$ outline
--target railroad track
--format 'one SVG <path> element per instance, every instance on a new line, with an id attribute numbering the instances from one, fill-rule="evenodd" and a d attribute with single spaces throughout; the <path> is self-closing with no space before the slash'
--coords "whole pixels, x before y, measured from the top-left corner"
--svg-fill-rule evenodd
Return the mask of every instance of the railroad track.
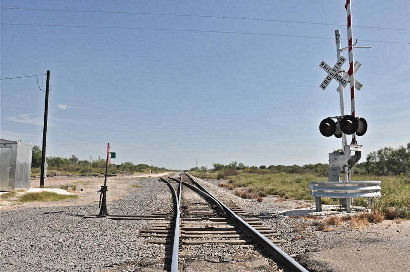
<path id="1" fill-rule="evenodd" d="M 243 271 L 253 270 L 278 271 L 308 271 L 273 243 L 279 244 L 284 241 L 276 239 L 277 235 L 276 231 L 264 225 L 259 219 L 235 206 L 228 207 L 199 184 L 190 176 L 184 172 L 177 178 L 159 179 L 163 182 L 167 183 L 173 195 L 175 213 L 172 221 L 158 221 L 149 229 L 141 231 L 141 235 L 148 237 L 150 243 L 165 244 L 167 257 L 165 267 L 172 272 L 183 271 L 199 271 L 194 263 L 222 263 L 222 267 L 207 267 L 211 270 L 219 270 L 223 267 L 231 266 L 230 269 L 236 269 L 235 265 L 239 267 L 252 264 Z M 227 259 L 228 254 L 232 255 Z"/>

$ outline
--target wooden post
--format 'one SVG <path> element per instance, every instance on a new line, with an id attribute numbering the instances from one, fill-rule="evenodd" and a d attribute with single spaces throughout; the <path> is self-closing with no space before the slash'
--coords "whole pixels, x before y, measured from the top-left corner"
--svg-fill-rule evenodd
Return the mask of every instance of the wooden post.
<path id="1" fill-rule="evenodd" d="M 44 187 L 45 164 L 46 156 L 46 139 L 47 129 L 48 109 L 49 89 L 50 74 L 50 70 L 47 70 L 46 88 L 45 101 L 44 117 L 43 130 L 42 150 L 41 172 L 40 179 L 40 187 Z"/>

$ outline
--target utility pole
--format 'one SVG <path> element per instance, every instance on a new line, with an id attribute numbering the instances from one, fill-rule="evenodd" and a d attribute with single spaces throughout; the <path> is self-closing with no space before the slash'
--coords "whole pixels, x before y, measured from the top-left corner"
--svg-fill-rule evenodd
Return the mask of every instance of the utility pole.
<path id="1" fill-rule="evenodd" d="M 44 117 L 43 130 L 42 150 L 41 172 L 40 179 L 40 187 L 44 187 L 45 171 L 46 150 L 46 140 L 47 130 L 48 110 L 49 88 L 50 84 L 49 85 L 50 77 L 50 70 L 47 70 L 46 88 L 45 101 Z"/>

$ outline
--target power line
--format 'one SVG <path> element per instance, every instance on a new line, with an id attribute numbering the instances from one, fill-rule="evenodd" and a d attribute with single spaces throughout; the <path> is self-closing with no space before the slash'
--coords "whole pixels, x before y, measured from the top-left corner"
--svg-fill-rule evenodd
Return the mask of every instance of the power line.
<path id="1" fill-rule="evenodd" d="M 251 21 L 268 22 L 287 23 L 304 24 L 317 25 L 345 27 L 345 24 L 340 24 L 320 22 L 306 21 L 302 21 L 286 19 L 260 18 L 256 17 L 236 16 L 220 16 L 200 14 L 167 13 L 142 12 L 120 11 L 98 10 L 80 10 L 58 9 L 46 9 L 32 8 L 10 7 L 4 7 L 1 9 L 10 10 L 39 11 L 52 12 L 60 12 L 83 13 L 90 13 L 113 14 L 119 14 L 142 15 L 167 16 L 178 17 L 193 17 L 210 19 L 233 20 L 239 20 L 243 21 L 246 20 Z M 404 31 L 408 28 L 392 27 L 370 26 L 364 25 L 355 25 L 354 28 L 362 28 L 382 30 L 387 30 Z"/>
<path id="2" fill-rule="evenodd" d="M 44 92 L 40 86 L 39 82 L 39 78 L 37 77 L 42 76 L 46 75 L 44 74 L 32 74 L 30 75 L 24 75 L 12 77 L 8 77 L 0 78 L 0 80 L 11 80 L 27 78 L 35 77 L 36 78 L 36 82 L 38 87 L 40 91 Z"/>
<path id="3" fill-rule="evenodd" d="M 2 25 L 19 26 L 49 27 L 77 28 L 83 28 L 106 29 L 110 29 L 133 30 L 138 30 L 145 31 L 143 30 L 156 31 L 168 31 L 181 32 L 204 33 L 227 34 L 245 35 L 252 36 L 270 36 L 287 37 L 307 39 L 320 39 L 333 40 L 334 38 L 329 37 L 317 36 L 301 35 L 283 34 L 279 33 L 249 32 L 230 31 L 214 30 L 189 29 L 167 28 L 152 28 L 136 27 L 114 26 L 100 26 L 78 25 L 56 24 L 39 24 L 17 23 L 2 23 Z M 410 45 L 410 42 L 395 41 L 383 40 L 370 40 L 366 39 L 361 41 L 378 43 L 397 44 L 403 44 Z"/>
<path id="4" fill-rule="evenodd" d="M 35 74 L 30 74 L 32 75 L 24 75 L 12 77 L 8 77 L 0 78 L 0 80 L 10 80 L 19 79 L 32 77 L 36 77 L 39 75 Z"/>

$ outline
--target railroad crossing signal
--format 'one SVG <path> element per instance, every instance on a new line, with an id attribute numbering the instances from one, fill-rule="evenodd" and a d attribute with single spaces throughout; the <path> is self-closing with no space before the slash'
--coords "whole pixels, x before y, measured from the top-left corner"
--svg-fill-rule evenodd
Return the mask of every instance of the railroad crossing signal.
<path id="1" fill-rule="evenodd" d="M 322 120 L 319 126 L 320 133 L 325 137 L 329 137 L 333 135 L 338 138 L 342 137 L 342 133 L 346 134 L 351 135 L 355 133 L 359 136 L 363 136 L 367 130 L 367 121 L 363 118 L 355 117 L 351 115 L 343 115 L 345 116 L 329 117 Z M 336 119 L 336 123 L 334 120 L 332 119 Z"/>

